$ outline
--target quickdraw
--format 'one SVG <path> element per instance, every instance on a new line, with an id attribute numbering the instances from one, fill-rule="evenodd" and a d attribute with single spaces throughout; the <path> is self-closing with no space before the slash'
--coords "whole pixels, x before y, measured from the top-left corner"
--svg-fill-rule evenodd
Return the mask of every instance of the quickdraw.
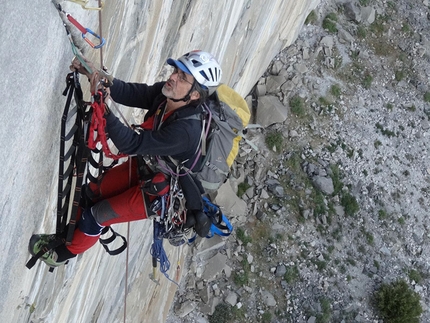
<path id="1" fill-rule="evenodd" d="M 101 48 L 105 43 L 105 39 L 97 34 L 89 28 L 86 28 L 83 26 L 73 17 L 70 14 L 63 10 L 60 4 L 55 4 L 54 2 L 54 4 L 59 12 L 63 13 L 69 21 L 71 23 L 82 33 L 82 37 L 92 48 L 97 49 Z M 95 38 L 99 40 L 99 43 L 100 44 L 96 45 L 90 40 L 86 36 L 88 33 L 95 37 Z M 65 25 L 66 29 L 68 28 Z"/>

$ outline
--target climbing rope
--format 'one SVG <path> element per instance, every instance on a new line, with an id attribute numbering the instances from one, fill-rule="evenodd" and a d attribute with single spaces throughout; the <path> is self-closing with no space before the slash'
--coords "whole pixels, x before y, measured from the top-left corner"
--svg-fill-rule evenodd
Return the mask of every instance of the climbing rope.
<path id="1" fill-rule="evenodd" d="M 153 223 L 153 241 L 150 252 L 154 260 L 155 258 L 160 264 L 160 272 L 170 281 L 179 287 L 179 284 L 170 278 L 167 272 L 170 268 L 170 261 L 169 261 L 163 246 L 163 237 L 162 232 L 164 229 L 162 224 L 158 221 L 154 220 Z M 155 268 L 154 264 L 153 265 Z"/>

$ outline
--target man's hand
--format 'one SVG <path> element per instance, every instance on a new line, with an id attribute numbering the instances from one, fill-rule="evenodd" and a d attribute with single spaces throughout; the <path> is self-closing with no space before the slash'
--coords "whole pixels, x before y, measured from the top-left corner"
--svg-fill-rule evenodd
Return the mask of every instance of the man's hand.
<path id="1" fill-rule="evenodd" d="M 74 57 L 70 66 L 71 71 L 76 71 L 87 76 L 90 83 L 90 87 L 91 93 L 95 93 L 96 89 L 100 86 L 100 79 L 102 78 L 104 79 L 103 86 L 107 87 L 112 86 L 113 82 L 113 76 L 104 71 L 96 69 L 92 62 L 88 60 L 84 57 L 82 57 L 85 63 L 91 69 L 92 73 L 89 73 L 87 69 L 83 65 L 78 58 Z"/>
<path id="2" fill-rule="evenodd" d="M 91 70 L 92 73 L 90 73 L 80 61 L 77 57 L 74 57 L 71 64 L 70 69 L 73 71 L 77 70 L 78 72 L 87 76 L 89 80 L 90 79 L 91 79 L 92 74 L 94 74 L 97 70 L 92 62 L 88 60 L 84 57 L 82 55 L 82 58 L 87 65 Z"/>

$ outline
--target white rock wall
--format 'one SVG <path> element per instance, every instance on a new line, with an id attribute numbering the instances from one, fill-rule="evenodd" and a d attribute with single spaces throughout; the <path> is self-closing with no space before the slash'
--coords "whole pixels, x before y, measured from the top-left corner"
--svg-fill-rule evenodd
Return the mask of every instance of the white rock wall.
<path id="1" fill-rule="evenodd" d="M 3 3 L 0 15 L 0 92 L 2 96 L 0 103 L 0 164 L 2 168 L 0 175 L 0 239 L 2 259 L 0 263 L 0 322 L 124 322 L 124 303 L 127 307 L 127 322 L 163 322 L 177 287 L 164 278 L 160 278 L 161 286 L 149 281 L 151 266 L 149 251 L 152 232 L 149 220 L 130 224 L 130 250 L 128 262 L 128 296 L 124 298 L 125 283 L 126 253 L 110 258 L 98 244 L 89 251 L 53 273 L 48 273 L 46 266 L 39 263 L 30 271 L 23 266 L 28 259 L 27 242 L 33 232 L 55 232 L 56 196 L 60 119 L 64 102 L 61 92 L 64 88 L 64 79 L 73 55 L 58 13 L 49 1 L 16 1 Z M 202 49 L 215 53 L 224 69 L 224 82 L 235 87 L 243 96 L 248 93 L 276 54 L 294 41 L 308 13 L 318 4 L 318 0 L 295 1 L 291 0 L 207 0 L 181 1 L 135 0 L 111 1 L 107 0 L 102 15 L 103 35 L 108 42 L 103 49 L 104 63 L 117 77 L 127 80 L 152 82 L 166 78 L 165 60 L 170 56 L 176 57 L 192 49 Z M 85 11 L 75 4 L 63 0 L 62 7 L 85 26 L 98 31 L 98 12 Z M 174 277 L 177 260 L 184 250 L 168 248 L 172 268 L 170 276 Z M 100 55 L 81 41 L 85 54 L 96 62 L 100 63 Z M 116 226 L 119 232 L 127 234 L 127 224 Z"/>

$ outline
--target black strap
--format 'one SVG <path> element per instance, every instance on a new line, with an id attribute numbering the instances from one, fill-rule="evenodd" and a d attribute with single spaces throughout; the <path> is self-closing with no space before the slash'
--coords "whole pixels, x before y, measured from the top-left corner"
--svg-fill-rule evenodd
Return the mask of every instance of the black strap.
<path id="1" fill-rule="evenodd" d="M 125 237 L 116 232 L 109 226 L 103 228 L 101 235 L 105 234 L 109 231 L 111 231 L 112 235 L 108 238 L 105 239 L 99 238 L 99 241 L 107 252 L 111 255 L 117 255 L 123 252 L 127 247 L 127 241 Z M 120 247 L 116 249 L 112 250 L 109 249 L 108 244 L 112 243 L 118 236 L 123 240 L 123 245 Z"/>
<path id="2" fill-rule="evenodd" d="M 84 176 L 86 169 L 88 158 L 91 152 L 89 148 L 86 145 L 86 138 L 90 115 L 85 111 L 88 105 L 83 99 L 83 95 L 79 81 L 79 76 L 77 72 L 72 73 L 73 77 L 74 95 L 77 107 L 77 111 L 75 123 L 76 129 L 73 139 L 73 144 L 76 148 L 74 158 L 70 161 L 75 164 L 76 172 L 76 176 L 75 189 L 72 196 L 67 197 L 67 205 L 70 205 L 70 199 L 72 199 L 72 209 L 70 213 L 70 218 L 68 223 L 68 227 L 66 239 L 66 245 L 70 244 L 73 238 L 76 225 L 76 219 L 80 205 L 81 195 L 81 189 L 84 182 Z M 62 226 L 64 229 L 67 219 L 63 218 Z"/>
<path id="3" fill-rule="evenodd" d="M 66 141 L 68 141 L 71 137 L 75 135 L 77 128 L 76 123 L 66 135 L 66 124 L 70 117 L 69 115 L 69 111 L 75 88 L 73 78 L 73 73 L 69 73 L 66 78 L 66 88 L 63 92 L 63 95 L 67 95 L 67 99 L 65 105 L 62 117 L 61 126 L 60 151 L 59 166 L 58 189 L 57 212 L 57 221 L 56 232 L 60 233 L 66 225 L 68 205 L 69 203 L 69 191 L 71 186 L 71 182 L 73 178 L 72 173 L 74 166 L 73 159 L 74 161 L 75 146 L 72 145 L 66 153 L 65 149 Z M 72 115 L 76 114 L 76 110 L 74 109 L 71 114 Z M 69 161 L 69 165 L 66 169 L 65 164 Z M 67 179 L 67 182 L 64 186 L 64 180 Z"/>

